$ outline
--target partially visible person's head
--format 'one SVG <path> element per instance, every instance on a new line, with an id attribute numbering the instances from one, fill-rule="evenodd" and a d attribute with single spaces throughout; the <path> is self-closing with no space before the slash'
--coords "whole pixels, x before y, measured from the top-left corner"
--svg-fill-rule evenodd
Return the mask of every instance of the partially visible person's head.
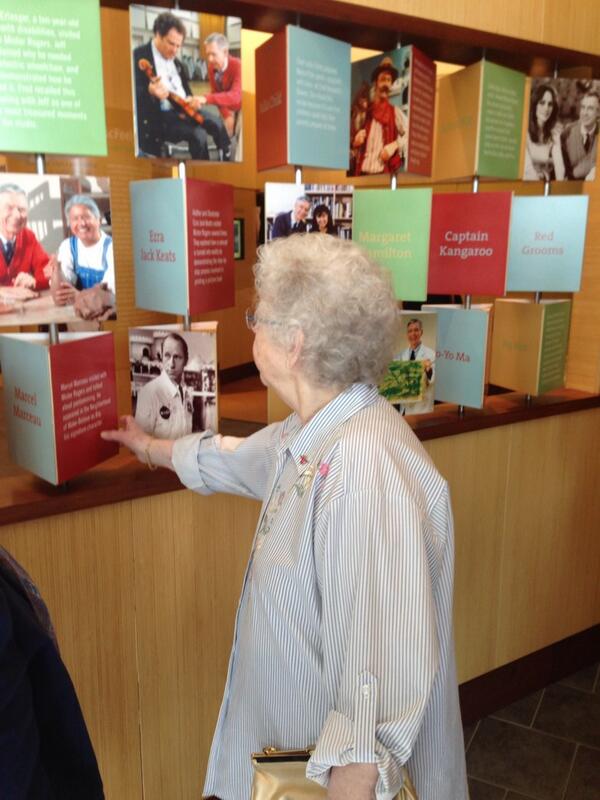
<path id="1" fill-rule="evenodd" d="M 101 237 L 101 213 L 95 201 L 89 195 L 73 195 L 65 204 L 64 212 L 72 234 L 80 240 L 84 246 L 89 247 L 97 243 Z"/>
<path id="2" fill-rule="evenodd" d="M 330 210 L 328 206 L 324 204 L 318 204 L 313 211 L 313 226 L 321 232 L 330 233 L 334 233 L 334 226 Z"/>
<path id="3" fill-rule="evenodd" d="M 600 94 L 596 91 L 589 91 L 581 98 L 579 117 L 581 122 L 586 129 L 592 132 L 600 119 Z"/>
<path id="4" fill-rule="evenodd" d="M 532 141 L 539 143 L 547 142 L 551 137 L 551 134 L 557 120 L 559 111 L 557 96 L 554 87 L 546 83 L 541 84 L 536 84 L 532 91 L 531 96 L 528 130 Z"/>
<path id="5" fill-rule="evenodd" d="M 0 184 L 0 232 L 6 239 L 11 240 L 27 225 L 28 204 L 25 192 L 19 185 L 12 183 Z"/>
<path id="6" fill-rule="evenodd" d="M 206 60 L 214 67 L 219 70 L 223 69 L 227 60 L 229 51 L 229 42 L 225 35 L 218 33 L 212 33 L 205 39 L 205 50 Z"/>
<path id="7" fill-rule="evenodd" d="M 170 12 L 163 12 L 157 16 L 154 22 L 153 29 L 154 36 L 153 41 L 155 46 L 162 57 L 170 61 L 177 56 L 186 36 L 186 29 L 183 21 Z"/>
<path id="8" fill-rule="evenodd" d="M 413 318 L 408 321 L 407 326 L 407 339 L 412 350 L 416 349 L 421 341 L 423 330 L 421 321 L 417 318 Z"/>
<path id="9" fill-rule="evenodd" d="M 298 330 L 302 332 L 303 341 L 298 364 L 301 374 L 313 385 L 341 390 L 354 382 L 378 383 L 392 358 L 398 333 L 399 318 L 389 273 L 371 260 L 362 248 L 353 242 L 335 237 L 300 234 L 276 240 L 259 248 L 255 272 L 257 299 L 256 318 L 268 321 L 260 333 L 282 349 L 290 351 L 298 341 Z"/>
<path id="10" fill-rule="evenodd" d="M 294 217 L 295 221 L 300 222 L 305 221 L 308 215 L 310 210 L 311 204 L 310 199 L 303 195 L 296 198 L 294 205 Z"/>
<path id="11" fill-rule="evenodd" d="M 180 384 L 182 380 L 184 370 L 189 358 L 188 346 L 184 338 L 176 333 L 169 333 L 162 342 L 161 355 L 162 366 L 171 381 L 175 384 Z"/>

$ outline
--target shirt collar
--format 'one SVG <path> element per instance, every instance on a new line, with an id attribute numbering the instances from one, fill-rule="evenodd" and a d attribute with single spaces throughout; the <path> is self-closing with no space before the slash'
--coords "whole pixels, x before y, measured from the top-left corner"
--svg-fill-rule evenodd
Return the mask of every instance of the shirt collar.
<path id="1" fill-rule="evenodd" d="M 317 456 L 320 449 L 332 432 L 339 427 L 359 411 L 375 402 L 379 396 L 376 386 L 359 383 L 355 383 L 340 393 L 316 413 L 305 425 L 301 425 L 296 417 L 298 427 L 290 433 L 282 444 L 280 453 L 287 449 L 291 455 L 299 471 L 311 463 Z"/>
<path id="2" fill-rule="evenodd" d="M 166 392 L 169 392 L 169 397 L 172 398 L 179 395 L 179 385 L 174 384 L 169 377 L 164 369 L 158 378 L 161 382 L 163 387 Z"/>

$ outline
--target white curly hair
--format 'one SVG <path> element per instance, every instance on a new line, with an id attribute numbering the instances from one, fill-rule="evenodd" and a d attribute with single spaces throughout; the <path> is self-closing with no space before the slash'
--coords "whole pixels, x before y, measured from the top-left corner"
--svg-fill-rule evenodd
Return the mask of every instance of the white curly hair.
<path id="1" fill-rule="evenodd" d="M 315 385 L 336 387 L 340 390 L 355 382 L 378 384 L 393 357 L 400 324 L 397 305 L 392 288 L 389 272 L 371 260 L 363 249 L 353 242 L 324 234 L 296 234 L 287 238 L 278 239 L 258 249 L 258 260 L 254 268 L 257 299 L 256 317 L 271 320 L 279 324 L 266 326 L 270 339 L 286 349 L 292 345 L 295 329 L 299 327 L 303 331 L 304 339 L 299 365 L 306 378 Z"/>

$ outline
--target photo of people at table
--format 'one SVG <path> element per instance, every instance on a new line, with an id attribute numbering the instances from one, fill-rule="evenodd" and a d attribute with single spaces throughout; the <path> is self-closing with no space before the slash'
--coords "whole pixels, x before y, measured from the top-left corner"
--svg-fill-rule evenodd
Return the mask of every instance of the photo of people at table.
<path id="1" fill-rule="evenodd" d="M 529 108 L 523 176 L 524 180 L 562 181 L 567 180 L 595 180 L 600 120 L 600 80 L 555 78 L 538 78 L 532 80 Z"/>
<path id="2" fill-rule="evenodd" d="M 136 156 L 225 162 L 242 160 L 242 101 L 241 22 L 240 18 L 136 4 L 130 6 L 130 21 L 132 56 L 132 80 L 136 137 Z"/>
<path id="3" fill-rule="evenodd" d="M 0 325 L 63 323 L 106 320 L 116 315 L 115 271 L 111 223 L 109 180 L 105 178 L 3 173 L 0 177 Z"/>
<path id="4" fill-rule="evenodd" d="M 351 239 L 352 226 L 353 186 L 347 185 L 265 183 L 265 228 L 267 241 L 288 236 L 295 233 L 318 233 L 332 235 L 346 239 Z"/>

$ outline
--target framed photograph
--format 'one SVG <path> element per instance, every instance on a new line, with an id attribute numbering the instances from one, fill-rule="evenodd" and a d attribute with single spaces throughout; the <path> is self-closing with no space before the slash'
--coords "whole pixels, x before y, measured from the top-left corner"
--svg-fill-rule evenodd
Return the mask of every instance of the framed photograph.
<path id="1" fill-rule="evenodd" d="M 234 260 L 244 260 L 244 218 L 234 218 Z"/>
<path id="2" fill-rule="evenodd" d="M 288 236 L 294 233 L 320 233 L 333 235 L 345 239 L 352 239 L 353 199 L 353 185 L 298 184 L 292 183 L 265 183 L 265 224 L 267 241 Z"/>
<path id="3" fill-rule="evenodd" d="M 132 56 L 132 77 L 136 156 L 185 160 L 230 162 L 242 160 L 242 105 L 241 20 L 236 17 L 228 17 L 207 13 L 136 4 L 130 7 L 130 29 Z"/>

